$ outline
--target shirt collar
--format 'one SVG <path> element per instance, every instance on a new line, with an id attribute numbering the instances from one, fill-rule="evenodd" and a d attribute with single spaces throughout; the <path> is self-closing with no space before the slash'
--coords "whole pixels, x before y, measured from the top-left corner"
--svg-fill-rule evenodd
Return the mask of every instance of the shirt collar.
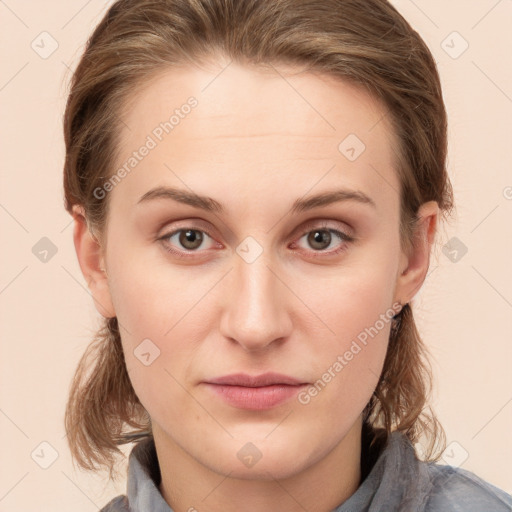
<path id="1" fill-rule="evenodd" d="M 369 473 L 352 496 L 332 512 L 351 512 L 355 510 L 362 512 L 376 512 L 393 510 L 398 511 L 423 510 L 424 500 L 430 489 L 428 485 L 429 479 L 423 474 L 426 470 L 417 459 L 412 445 L 405 435 L 399 432 L 392 432 Z M 137 512 L 173 512 L 159 491 L 160 473 L 153 437 L 149 437 L 141 441 L 133 448 L 129 458 L 127 493 L 130 511 Z"/>
<path id="2" fill-rule="evenodd" d="M 172 512 L 172 510 L 163 498 L 158 487 L 160 484 L 160 473 L 156 451 L 153 437 L 149 437 L 141 441 L 133 448 L 129 458 L 127 489 L 127 496 L 131 512 L 143 512 L 147 511 L 158 512 Z"/>

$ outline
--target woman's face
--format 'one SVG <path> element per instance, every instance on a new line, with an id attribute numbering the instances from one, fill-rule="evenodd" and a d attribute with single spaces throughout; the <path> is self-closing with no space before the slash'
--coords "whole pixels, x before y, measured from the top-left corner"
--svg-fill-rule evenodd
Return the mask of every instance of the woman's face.
<path id="1" fill-rule="evenodd" d="M 399 181 L 393 166 L 395 140 L 384 108 L 364 91 L 335 79 L 280 67 L 271 72 L 224 62 L 221 67 L 172 69 L 158 77 L 134 97 L 124 114 L 118 165 L 118 178 L 95 192 L 110 202 L 104 265 L 109 276 L 103 287 L 98 273 L 92 288 L 104 315 L 118 317 L 127 368 L 136 393 L 149 414 L 161 446 L 178 447 L 209 469 L 249 478 L 269 472 L 279 479 L 321 460 L 360 426 L 361 414 L 377 384 L 387 348 L 392 316 L 398 311 L 397 302 L 408 302 L 422 283 L 429 262 L 427 249 L 411 258 L 401 252 L 399 241 Z M 280 373 L 306 385 L 252 389 L 206 384 L 214 379 L 240 373 L 256 376 L 269 372 Z M 174 188 L 173 193 L 150 193 L 155 189 Z"/>

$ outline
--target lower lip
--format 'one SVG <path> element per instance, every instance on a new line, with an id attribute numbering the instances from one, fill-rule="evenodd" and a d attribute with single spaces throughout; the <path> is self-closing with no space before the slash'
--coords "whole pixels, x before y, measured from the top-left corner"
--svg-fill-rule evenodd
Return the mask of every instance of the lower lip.
<path id="1" fill-rule="evenodd" d="M 257 410 L 262 410 L 271 408 L 281 404 L 295 396 L 307 384 L 301 385 L 288 385 L 280 384 L 268 386 L 256 387 L 249 387 L 226 385 L 221 385 L 206 383 L 209 388 L 231 405 L 238 408 Z"/>

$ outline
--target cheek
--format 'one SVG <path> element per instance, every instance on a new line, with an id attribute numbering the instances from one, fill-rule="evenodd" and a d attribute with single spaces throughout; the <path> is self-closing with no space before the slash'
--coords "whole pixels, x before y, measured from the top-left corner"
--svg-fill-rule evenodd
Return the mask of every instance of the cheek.
<path id="1" fill-rule="evenodd" d="M 153 302 L 148 300 L 133 308 L 133 321 L 129 322 L 132 327 L 129 333 L 122 330 L 121 337 L 127 371 L 134 390 L 140 401 L 151 417 L 157 420 L 179 410 L 181 414 L 193 413 L 193 403 L 185 390 L 188 386 L 187 378 L 188 370 L 193 363 L 197 347 L 191 340 L 191 328 L 189 318 L 179 319 L 184 315 L 163 314 L 167 308 L 162 305 L 162 301 Z M 130 307 L 123 311 L 129 315 Z"/>
<path id="2" fill-rule="evenodd" d="M 387 261 L 381 259 L 379 264 L 362 266 L 343 273 L 330 281 L 327 289 L 310 294 L 308 303 L 318 314 L 327 328 L 322 330 L 324 335 L 315 337 L 315 354 L 311 359 L 314 363 L 314 372 L 318 379 L 315 384 L 304 396 L 304 403 L 315 400 L 318 406 L 329 407 L 340 414 L 344 414 L 348 411 L 360 412 L 369 400 L 379 380 L 387 350 L 392 322 L 392 316 L 397 312 L 392 308 L 395 262 L 391 258 Z"/>
<path id="3" fill-rule="evenodd" d="M 198 328 L 197 316 L 208 316 L 210 302 L 200 300 L 212 285 L 212 276 L 201 279 L 191 279 L 179 266 L 173 272 L 160 261 L 152 265 L 141 255 L 137 257 L 118 259 L 119 263 L 112 272 L 111 294 L 119 324 L 127 371 L 138 398 L 151 416 L 157 418 L 162 411 L 169 411 L 170 403 L 175 410 L 185 411 L 193 405 L 184 390 L 187 385 L 186 378 L 197 357 L 198 346 L 205 333 Z"/>
<path id="4" fill-rule="evenodd" d="M 349 268 L 344 268 L 338 273 L 323 281 L 322 285 L 310 290 L 307 303 L 323 322 L 330 332 L 331 340 L 338 340 L 338 348 L 342 348 L 348 342 L 359 335 L 359 333 L 372 326 L 384 315 L 389 317 L 396 313 L 390 310 L 392 305 L 395 280 L 396 261 L 390 257 L 387 261 L 381 258 L 380 262 L 372 264 L 367 261 L 361 261 Z"/>
<path id="5" fill-rule="evenodd" d="M 362 312 L 354 303 L 354 309 L 346 308 L 338 315 L 337 320 L 331 319 L 336 335 L 334 340 L 317 339 L 317 350 L 314 358 L 315 378 L 313 385 L 306 389 L 298 399 L 301 404 L 312 404 L 317 411 L 329 410 L 329 424 L 344 424 L 354 422 L 370 399 L 378 383 L 383 366 L 387 350 L 393 311 L 381 308 L 379 304 L 367 302 Z"/>
<path id="6" fill-rule="evenodd" d="M 211 286 L 208 276 L 198 274 L 191 276 L 191 269 L 174 265 L 167 260 L 163 250 L 155 243 L 150 247 L 144 246 L 113 250 L 111 256 L 112 260 L 117 262 L 112 270 L 112 281 L 109 285 L 116 314 L 119 320 L 125 324 L 127 331 L 141 337 L 154 337 L 161 338 L 184 318 L 193 305 L 199 302 L 207 286 Z"/>

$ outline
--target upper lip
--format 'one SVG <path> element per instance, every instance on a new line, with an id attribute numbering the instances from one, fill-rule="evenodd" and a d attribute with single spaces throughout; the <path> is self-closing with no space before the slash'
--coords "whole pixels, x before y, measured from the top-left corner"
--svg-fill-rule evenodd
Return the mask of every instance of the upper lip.
<path id="1" fill-rule="evenodd" d="M 290 385 L 297 385 L 304 384 L 304 382 L 289 376 L 273 372 L 269 372 L 264 374 L 252 376 L 247 374 L 241 373 L 233 374 L 211 379 L 205 382 L 212 384 L 251 387 L 257 387 L 281 384 Z"/>

